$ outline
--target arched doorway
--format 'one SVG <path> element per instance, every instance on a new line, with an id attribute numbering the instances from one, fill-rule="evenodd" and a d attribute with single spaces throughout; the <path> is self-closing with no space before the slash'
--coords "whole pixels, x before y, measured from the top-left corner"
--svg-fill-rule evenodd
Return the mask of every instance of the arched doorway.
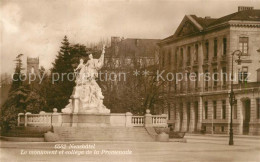
<path id="1" fill-rule="evenodd" d="M 243 134 L 247 135 L 249 133 L 249 129 L 250 115 L 251 107 L 251 103 L 249 98 L 243 98 L 245 99 L 241 99 L 241 100 L 243 104 L 242 115 L 243 113 Z"/>

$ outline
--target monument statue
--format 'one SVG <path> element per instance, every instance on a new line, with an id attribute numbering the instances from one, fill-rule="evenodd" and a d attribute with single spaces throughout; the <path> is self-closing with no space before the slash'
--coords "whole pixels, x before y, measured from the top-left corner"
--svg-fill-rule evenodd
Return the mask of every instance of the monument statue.
<path id="1" fill-rule="evenodd" d="M 103 101 L 104 97 L 102 94 L 101 89 L 98 84 L 97 85 L 96 79 L 98 76 L 98 71 L 102 68 L 104 64 L 104 60 L 105 46 L 103 46 L 103 48 L 101 56 L 99 59 L 94 59 L 92 54 L 89 54 L 89 59 L 85 65 L 83 59 L 80 60 L 80 64 L 78 66 L 75 70 L 75 72 L 79 71 L 77 75 L 76 81 L 76 85 L 73 90 L 73 92 L 71 96 L 70 103 L 63 109 L 62 110 L 63 113 L 110 113 L 110 110 L 106 108 L 103 104 Z"/>

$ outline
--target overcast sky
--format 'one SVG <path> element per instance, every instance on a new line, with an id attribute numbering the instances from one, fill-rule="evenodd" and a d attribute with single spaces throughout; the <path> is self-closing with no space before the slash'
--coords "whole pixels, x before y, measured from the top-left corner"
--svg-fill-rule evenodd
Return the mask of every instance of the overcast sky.
<path id="1" fill-rule="evenodd" d="M 148 1 L 140 0 L 75 0 L 0 0 L 1 18 L 1 73 L 7 72 L 11 74 L 14 70 L 14 60 L 17 54 L 24 53 L 24 65 L 26 65 L 25 59 L 27 56 L 40 58 L 40 64 L 46 68 L 50 68 L 59 48 L 64 35 L 67 35 L 71 43 L 78 43 L 85 44 L 88 42 L 94 42 L 98 41 L 102 38 L 109 38 L 112 36 L 118 36 L 128 38 L 148 38 L 161 39 L 173 34 L 185 14 L 195 14 L 201 17 L 210 16 L 214 18 L 220 17 L 237 11 L 238 5 L 248 6 L 252 6 L 256 9 L 260 8 L 260 0 L 252 0 L 234 1 L 222 0 L 211 1 L 207 0 L 165 1 L 152 0 Z"/>

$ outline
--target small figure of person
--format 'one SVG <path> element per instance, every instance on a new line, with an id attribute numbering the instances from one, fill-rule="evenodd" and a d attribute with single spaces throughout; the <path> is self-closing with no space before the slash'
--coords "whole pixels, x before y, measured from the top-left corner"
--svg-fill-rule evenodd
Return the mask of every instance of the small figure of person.
<path id="1" fill-rule="evenodd" d="M 80 59 L 80 64 L 76 67 L 78 68 L 74 69 L 75 72 L 79 71 L 79 73 L 77 75 L 76 83 L 77 85 L 81 83 L 82 83 L 83 80 L 82 80 L 84 76 L 85 72 L 85 67 L 84 60 L 82 59 Z"/>

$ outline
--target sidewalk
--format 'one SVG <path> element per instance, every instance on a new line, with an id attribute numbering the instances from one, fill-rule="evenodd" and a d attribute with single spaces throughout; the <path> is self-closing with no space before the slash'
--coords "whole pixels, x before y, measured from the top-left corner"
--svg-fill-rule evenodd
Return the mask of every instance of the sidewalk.
<path id="1" fill-rule="evenodd" d="M 225 138 L 229 137 L 229 134 L 199 134 L 187 133 L 186 132 L 185 137 L 216 137 Z M 238 138 L 253 139 L 259 139 L 260 141 L 260 136 L 254 135 L 256 136 L 252 135 L 234 135 L 234 138 Z"/>

